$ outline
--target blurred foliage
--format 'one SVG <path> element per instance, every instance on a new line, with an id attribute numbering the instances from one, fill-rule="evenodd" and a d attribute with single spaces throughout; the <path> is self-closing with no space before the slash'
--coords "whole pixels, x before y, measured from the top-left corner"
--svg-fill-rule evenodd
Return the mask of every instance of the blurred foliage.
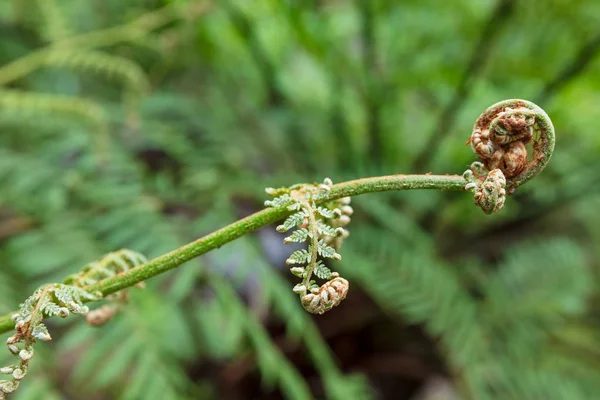
<path id="1" fill-rule="evenodd" d="M 599 271 L 600 141 L 595 124 L 600 118 L 600 3 L 595 1 L 478 1 L 224 0 L 209 2 L 186 0 L 6 0 L 0 4 L 0 310 L 8 313 L 42 282 L 58 281 L 109 251 L 127 247 L 154 257 L 262 207 L 264 186 L 279 186 L 331 177 L 335 182 L 369 175 L 413 172 L 462 173 L 474 157 L 463 145 L 477 116 L 488 106 L 507 97 L 534 100 L 550 114 L 558 134 L 557 152 L 545 173 L 510 197 L 500 214 L 485 217 L 465 194 L 426 192 L 376 194 L 354 199 L 355 214 L 344 250 L 343 274 L 352 282 L 348 300 L 322 318 L 306 314 L 298 302 L 283 264 L 287 254 L 278 235 L 265 229 L 154 280 L 142 291 L 133 289 L 131 301 L 116 320 L 101 328 L 85 327 L 82 321 L 48 321 L 56 344 L 39 346 L 29 376 L 15 398 L 163 399 L 232 398 L 424 399 L 432 381 L 442 375 L 454 382 L 441 395 L 475 399 L 593 399 L 600 388 L 600 343 Z"/>

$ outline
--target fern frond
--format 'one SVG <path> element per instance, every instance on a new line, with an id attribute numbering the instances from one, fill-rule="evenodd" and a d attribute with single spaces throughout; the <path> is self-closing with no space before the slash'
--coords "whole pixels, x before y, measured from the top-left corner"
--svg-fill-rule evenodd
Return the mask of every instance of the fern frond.
<path id="1" fill-rule="evenodd" d="M 463 288 L 450 270 L 424 255 L 412 252 L 409 248 L 403 248 L 400 254 L 395 250 L 393 260 L 385 256 L 390 253 L 389 249 L 398 249 L 395 239 L 368 232 L 364 227 L 358 242 L 374 246 L 359 252 L 353 251 L 348 257 L 350 261 L 345 273 L 360 282 L 363 286 L 384 310 L 397 314 L 413 323 L 423 323 L 430 334 L 441 339 L 450 363 L 459 371 L 469 393 L 479 399 L 490 399 L 489 385 L 495 385 L 498 378 L 493 375 L 490 380 L 483 377 L 483 371 L 489 368 L 493 360 L 486 345 L 486 333 L 477 318 L 478 308 L 476 303 Z M 366 254 L 380 255 L 370 259 L 360 256 Z M 369 240 L 369 236 L 376 237 L 377 241 Z"/>
<path id="2" fill-rule="evenodd" d="M 10 238 L 4 245 L 5 261 L 22 279 L 33 282 L 37 282 L 41 279 L 63 279 L 65 274 L 61 269 L 68 265 L 82 265 L 91 259 L 96 257 L 101 251 L 94 237 L 88 230 L 84 229 L 84 224 L 75 215 L 62 212 L 52 214 L 55 219 L 51 222 L 43 222 L 34 229 Z M 33 247 L 37 251 L 30 251 Z"/>
<path id="3" fill-rule="evenodd" d="M 334 237 L 339 235 L 336 231 L 336 229 L 329 225 L 321 221 L 317 221 L 318 229 L 318 233 L 321 235 Z"/>
<path id="4" fill-rule="evenodd" d="M 87 314 L 88 308 L 82 304 L 86 301 L 98 300 L 98 297 L 80 288 L 61 284 L 48 284 L 39 288 L 22 304 L 18 313 L 13 315 L 12 319 L 15 324 L 16 334 L 8 338 L 6 342 L 11 353 L 18 357 L 18 364 L 10 365 L 6 367 L 0 368 L 0 374 L 13 376 L 11 380 L 0 380 L 0 399 L 4 399 L 10 394 L 17 390 L 21 382 L 27 374 L 29 369 L 29 363 L 34 354 L 33 344 L 38 340 L 49 341 L 51 337 L 46 327 L 42 322 L 44 316 L 52 316 L 56 315 L 65 318 L 71 313 L 78 314 Z"/>
<path id="5" fill-rule="evenodd" d="M 339 214 L 335 213 L 334 210 L 331 210 L 327 208 L 318 206 L 316 209 L 317 211 L 322 217 L 329 219 L 336 218 L 334 217 L 339 216 Z"/>
<path id="6" fill-rule="evenodd" d="M 78 357 L 77 368 L 70 380 L 78 386 L 81 393 L 92 395 L 95 391 L 102 389 L 117 399 L 156 398 L 174 400 L 184 398 L 193 398 L 194 384 L 185 377 L 184 363 L 189 362 L 195 353 L 195 342 L 192 327 L 188 325 L 181 308 L 174 304 L 164 301 L 164 297 L 150 290 L 132 292 L 128 304 L 123 310 L 122 314 L 110 324 L 98 329 L 83 325 L 73 328 L 61 342 L 60 354 Z"/>
<path id="7" fill-rule="evenodd" d="M 256 288 L 255 295 L 260 304 L 271 305 L 274 314 L 285 323 L 290 340 L 286 347 L 304 345 L 307 353 L 323 382 L 327 399 L 332 400 L 359 399 L 367 400 L 373 398 L 367 380 L 358 375 L 345 375 L 338 366 L 335 356 L 322 336 L 313 319 L 298 305 L 297 296 L 290 292 L 286 280 L 267 263 L 262 254 L 263 248 L 254 240 L 247 238 L 242 238 L 231 244 L 234 254 L 244 254 L 243 260 L 236 271 L 235 277 L 241 284 L 247 276 L 253 280 L 257 279 L 260 283 Z M 215 330 L 226 338 L 232 335 L 234 331 L 245 324 L 244 320 L 252 316 L 252 311 L 245 307 L 239 308 L 233 307 L 238 311 L 221 310 L 220 317 L 225 323 L 205 321 Z M 200 319 L 205 317 L 203 311 L 198 311 Z M 229 265 L 229 258 L 225 258 L 224 262 Z M 216 257 L 226 257 L 217 253 Z M 261 348 L 253 346 L 257 352 Z"/>
<path id="8" fill-rule="evenodd" d="M 126 58 L 98 51 L 87 50 L 87 51 L 70 50 L 60 48 L 50 50 L 43 59 L 43 65 L 49 67 L 59 67 L 73 69 L 77 71 L 90 71 L 105 75 L 108 78 L 114 78 L 124 83 L 128 90 L 132 91 L 136 96 L 140 96 L 148 91 L 150 86 L 147 76 L 140 66 L 136 63 Z"/>
<path id="9" fill-rule="evenodd" d="M 274 198 L 273 200 L 268 200 L 264 202 L 265 206 L 270 207 L 272 207 L 276 208 L 290 206 L 288 205 L 293 204 L 293 200 L 289 194 L 284 194 Z"/>
<path id="10" fill-rule="evenodd" d="M 81 271 L 67 278 L 63 283 L 79 287 L 83 287 L 94 284 L 100 281 L 117 275 L 126 272 L 130 269 L 147 262 L 147 258 L 140 253 L 126 249 L 121 250 L 107 254 L 99 260 L 88 264 L 83 267 Z"/>
<path id="11" fill-rule="evenodd" d="M 298 226 L 303 223 L 306 217 L 306 215 L 304 211 L 300 211 L 291 215 L 285 220 L 283 224 L 277 227 L 277 231 L 281 232 L 285 232 L 289 230 Z"/>
<path id="12" fill-rule="evenodd" d="M 299 249 L 301 250 L 294 251 L 286 261 L 286 264 L 304 264 L 311 261 L 311 253 L 305 249 Z"/>
<path id="13" fill-rule="evenodd" d="M 341 255 L 336 252 L 334 248 L 328 245 L 322 240 L 321 239 L 318 243 L 318 254 L 326 258 L 331 258 L 335 260 L 341 260 Z"/>
<path id="14" fill-rule="evenodd" d="M 288 244 L 293 242 L 300 243 L 300 242 L 304 242 L 310 237 L 311 233 L 306 228 L 302 228 L 295 231 L 289 236 L 284 239 L 284 243 Z"/>
<path id="15" fill-rule="evenodd" d="M 55 0 L 37 0 L 36 2 L 42 18 L 41 30 L 42 36 L 52 42 L 66 37 L 70 34 L 70 30 L 68 24 L 61 11 L 60 7 L 56 4 Z"/>
<path id="16" fill-rule="evenodd" d="M 271 266 L 266 263 L 255 246 L 247 245 L 244 251 L 250 258 L 249 268 L 259 273 L 264 299 L 271 299 L 272 307 L 281 320 L 285 321 L 290 337 L 302 340 L 310 357 L 324 382 L 328 399 L 334 400 L 357 399 L 367 400 L 373 398 L 367 381 L 360 376 L 344 375 L 338 367 L 334 355 L 321 335 L 315 323 L 298 305 L 296 298 L 286 287 L 286 282 L 281 275 L 274 272 Z M 240 240 L 240 245 L 244 245 L 244 240 Z"/>
<path id="17" fill-rule="evenodd" d="M 316 267 L 314 272 L 317 277 L 321 279 L 330 280 L 332 277 L 332 271 L 328 268 L 320 261 L 319 260 Z"/>
<path id="18" fill-rule="evenodd" d="M 268 385 L 278 384 L 288 399 L 301 400 L 313 398 L 308 386 L 300 374 L 289 362 L 273 344 L 269 336 L 260 323 L 255 317 L 246 313 L 244 320 L 244 327 L 247 334 L 256 349 L 258 364 L 261 370 L 263 377 Z M 210 278 L 211 286 L 215 289 L 220 301 L 225 303 L 235 310 L 238 314 L 242 313 L 245 307 L 232 287 L 222 280 L 218 278 Z"/>
<path id="19" fill-rule="evenodd" d="M 341 227 L 348 224 L 353 210 L 349 205 L 350 198 L 344 198 L 324 203 L 324 206 L 317 206 L 314 201 L 327 199 L 333 185 L 331 179 L 326 178 L 323 184 L 298 184 L 288 188 L 267 188 L 266 193 L 277 197 L 273 200 L 264 202 L 266 206 L 275 207 L 285 205 L 292 211 L 298 211 L 287 218 L 283 225 L 277 226 L 277 231 L 284 232 L 295 227 L 300 226 L 294 233 L 284 239 L 284 243 L 303 242 L 311 238 L 307 248 L 294 251 L 286 261 L 286 264 L 308 264 L 304 267 L 294 267 L 289 270 L 295 275 L 302 278 L 302 282 L 293 288 L 293 292 L 299 295 L 303 306 L 309 312 L 321 314 L 335 306 L 345 299 L 349 286 L 347 281 L 321 264 L 317 257 L 331 258 L 335 260 L 340 260 L 342 256 L 335 251 L 340 247 L 343 239 L 348 236 L 348 231 Z M 314 272 L 321 279 L 325 278 L 329 281 L 319 287 L 311 278 Z"/>
<path id="20" fill-rule="evenodd" d="M 54 94 L 47 94 L 27 92 L 16 90 L 0 89 L 0 108 L 13 112 L 18 112 L 25 116 L 40 113 L 62 113 L 74 116 L 88 122 L 98 137 L 97 142 L 98 149 L 101 153 L 104 152 L 109 141 L 107 123 L 107 119 L 103 110 L 96 104 L 86 99 Z"/>
<path id="21" fill-rule="evenodd" d="M 497 272 L 488 278 L 486 290 L 485 315 L 490 317 L 490 322 L 495 320 L 499 325 L 506 324 L 510 320 L 519 321 L 535 319 L 536 324 L 545 324 L 582 313 L 585 308 L 586 299 L 591 294 L 593 278 L 585 263 L 581 248 L 568 239 L 555 238 L 541 242 L 530 242 L 509 248 L 504 261 L 498 268 Z"/>

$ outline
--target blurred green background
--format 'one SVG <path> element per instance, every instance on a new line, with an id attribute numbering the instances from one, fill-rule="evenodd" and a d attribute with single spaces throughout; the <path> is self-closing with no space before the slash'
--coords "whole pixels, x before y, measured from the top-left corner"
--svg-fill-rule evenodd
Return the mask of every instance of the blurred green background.
<path id="1" fill-rule="evenodd" d="M 55 341 L 38 345 L 31 370 L 14 399 L 492 399 L 597 399 L 600 388 L 600 248 L 600 135 L 600 1 L 555 0 L 424 0 L 219 0 L 2 0 L 0 8 L 0 314 L 10 312 L 40 284 L 59 280 L 110 251 L 129 247 L 152 258 L 262 208 L 265 187 L 319 181 L 328 175 L 334 182 L 374 175 L 401 173 L 462 173 L 475 158 L 465 142 L 477 117 L 487 106 L 507 98 L 527 98 L 545 109 L 555 124 L 558 141 L 553 159 L 543 174 L 517 191 L 499 214 L 486 217 L 467 194 L 424 191 L 374 194 L 353 198 L 354 214 L 339 270 L 351 283 L 350 295 L 340 306 L 320 317 L 306 313 L 291 290 L 294 281 L 283 261 L 291 251 L 271 226 L 148 282 L 146 290 L 132 290 L 131 301 L 115 320 L 100 328 L 87 327 L 80 318 L 48 322 Z M 0 365 L 9 361 L 9 351 L 0 351 Z"/>

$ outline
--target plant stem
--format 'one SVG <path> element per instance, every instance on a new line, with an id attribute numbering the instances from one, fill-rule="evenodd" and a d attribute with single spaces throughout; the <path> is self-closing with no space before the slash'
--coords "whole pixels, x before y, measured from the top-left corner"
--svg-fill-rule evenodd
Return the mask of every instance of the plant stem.
<path id="1" fill-rule="evenodd" d="M 310 259 L 306 268 L 305 276 L 302 282 L 306 289 L 306 290 L 310 292 L 309 288 L 310 284 L 310 279 L 315 268 L 317 264 L 318 250 L 318 234 L 317 223 L 315 218 L 314 211 L 308 201 L 304 201 L 303 205 L 307 213 L 308 218 L 311 232 Z"/>
<path id="2" fill-rule="evenodd" d="M 101 281 L 84 288 L 90 292 L 99 292 L 105 296 L 130 287 L 138 283 L 177 267 L 192 259 L 217 248 L 246 234 L 282 219 L 291 213 L 286 207 L 281 208 L 268 208 L 257 212 L 172 251 L 147 262 L 124 273 Z M 331 200 L 368 193 L 388 191 L 423 189 L 430 189 L 462 191 L 466 182 L 462 176 L 456 175 L 392 175 L 378 177 L 366 178 L 340 183 L 332 186 L 329 197 L 316 201 L 316 204 Z M 0 317 L 0 333 L 7 332 L 15 327 L 10 317 L 17 311 Z"/>

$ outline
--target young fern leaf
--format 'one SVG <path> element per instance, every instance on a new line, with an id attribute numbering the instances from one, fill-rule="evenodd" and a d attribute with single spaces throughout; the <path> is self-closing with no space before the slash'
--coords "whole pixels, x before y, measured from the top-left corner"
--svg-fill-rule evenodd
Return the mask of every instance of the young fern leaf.
<path id="1" fill-rule="evenodd" d="M 265 206 L 270 207 L 277 208 L 287 206 L 293 203 L 293 200 L 289 194 L 286 193 L 284 194 L 274 198 L 273 200 L 268 200 L 264 202 Z"/>
<path id="2" fill-rule="evenodd" d="M 126 249 L 121 250 L 107 254 L 101 259 L 88 264 L 83 267 L 79 273 L 72 275 L 65 279 L 64 283 L 79 287 L 85 287 L 96 283 L 104 279 L 110 278 L 119 274 L 126 272 L 130 269 L 147 262 L 147 258 L 143 255 L 137 252 Z M 126 303 L 128 298 L 128 291 L 122 291 L 105 297 L 106 300 L 112 301 L 117 304 L 106 305 L 90 312 L 86 317 L 86 322 L 93 326 L 99 326 L 103 325 L 113 318 L 119 309 L 118 303 Z M 143 287 L 143 284 L 139 284 L 138 287 Z"/>
<path id="3" fill-rule="evenodd" d="M 280 225 L 275 229 L 279 232 L 286 232 L 291 229 L 298 226 L 304 222 L 306 216 L 304 212 L 302 211 L 298 212 L 291 215 L 286 219 L 282 225 Z"/>
<path id="4" fill-rule="evenodd" d="M 317 210 L 320 215 L 325 218 L 330 219 L 334 218 L 337 216 L 339 216 L 334 211 L 323 207 L 317 207 Z"/>
<path id="5" fill-rule="evenodd" d="M 305 242 L 311 235 L 311 233 L 305 228 L 300 228 L 292 233 L 289 237 L 284 238 L 284 243 L 287 244 L 294 242 Z"/>
<path id="6" fill-rule="evenodd" d="M 286 260 L 286 264 L 302 264 L 307 263 L 311 261 L 311 253 L 305 249 L 301 249 L 296 251 L 292 253 L 288 259 Z"/>
<path id="7" fill-rule="evenodd" d="M 330 280 L 332 277 L 333 272 L 320 261 L 318 261 L 315 269 L 314 272 L 317 277 L 321 279 Z"/>
<path id="8" fill-rule="evenodd" d="M 102 109 L 94 103 L 84 99 L 55 94 L 45 94 L 3 89 L 0 92 L 0 106 L 4 109 L 12 109 L 18 111 L 47 112 L 58 112 L 70 114 L 80 117 L 91 122 L 94 127 L 100 132 L 104 133 L 107 129 L 105 125 L 107 119 Z"/>
<path id="9" fill-rule="evenodd" d="M 317 184 L 296 185 L 290 188 L 269 190 L 279 196 L 265 204 L 282 209 L 258 213 L 211 234 L 210 240 L 199 240 L 162 257 L 159 263 L 154 263 L 138 270 L 144 272 L 133 278 L 137 282 L 165 271 L 268 223 L 274 222 L 285 210 L 302 212 L 306 218 L 296 227 L 307 230 L 305 241 L 309 241 L 308 249 L 293 256 L 307 265 L 291 267 L 291 272 L 303 280 L 294 289 L 306 311 L 320 314 L 339 304 L 347 296 L 349 282 L 319 263 L 318 256 L 335 258 L 344 238 L 349 235 L 345 227 L 349 222 L 352 211 L 349 198 L 331 200 L 329 196 L 352 195 L 388 190 L 427 189 L 476 190 L 475 200 L 485 212 L 496 212 L 503 203 L 504 196 L 539 173 L 547 164 L 554 146 L 554 133 L 549 118 L 536 106 L 521 100 L 511 100 L 496 104 L 484 112 L 476 124 L 471 143 L 483 162 L 473 166 L 466 183 L 460 176 L 423 176 L 415 175 L 366 178 L 341 184 L 332 189 L 330 180 Z M 48 285 L 23 304 L 23 309 L 31 315 L 17 322 L 17 342 L 19 333 L 24 340 L 47 340 L 51 337 L 41 321 L 43 314 L 65 316 L 70 312 L 81 313 L 87 311 L 82 302 L 95 294 L 85 292 L 85 278 L 92 282 L 115 276 L 142 262 L 142 258 L 124 251 L 88 268 L 71 281 L 74 286 L 65 286 L 71 290 L 79 289 L 88 294 L 63 293 L 60 284 Z M 14 379 L 0 382 L 0 397 L 14 390 L 26 372 L 20 365 L 1 368 L 2 373 L 12 374 Z M 22 361 L 28 361 L 33 353 L 27 348 L 22 349 L 10 342 L 10 351 L 17 354 Z M 132 285 L 131 280 L 116 278 L 112 290 L 123 289 Z M 533 158 L 525 163 L 527 154 L 522 151 L 524 145 L 533 140 Z M 318 277 L 325 276 L 328 281 L 319 286 L 311 279 L 313 273 Z M 0 93 L 0 105 L 6 105 L 6 90 Z M 2 316 L 0 328 L 7 329 L 6 318 Z M 33 314 L 40 317 L 39 323 L 34 324 Z M 50 301 L 45 301 L 47 293 L 52 293 Z M 462 345 L 465 340 L 456 340 L 457 345 Z M 33 329 L 22 331 L 27 324 Z M 300 233 L 298 239 L 303 238 L 306 233 Z M 329 235 L 332 228 L 335 235 Z"/>
<path id="10" fill-rule="evenodd" d="M 0 369 L 0 374 L 13 376 L 11 380 L 0 380 L 0 399 L 5 399 L 18 388 L 22 379 L 27 375 L 30 361 L 34 354 L 33 346 L 36 340 L 49 341 L 51 337 L 46 327 L 42 322 L 44 316 L 57 316 L 65 318 L 72 313 L 85 315 L 88 311 L 88 307 L 82 304 L 87 301 L 99 300 L 99 297 L 80 288 L 62 284 L 47 284 L 37 289 L 21 306 L 19 312 L 13 315 L 12 319 L 15 324 L 16 333 L 7 339 L 7 345 L 10 352 L 18 358 L 18 363 Z"/>
<path id="11" fill-rule="evenodd" d="M 62 283 L 47 284 L 37 289 L 21 306 L 19 312 L 13 315 L 12 319 L 15 324 L 16 334 L 7 340 L 8 349 L 19 358 L 19 363 L 5 367 L 0 369 L 0 374 L 12 375 L 12 380 L 0 380 L 0 400 L 4 400 L 8 395 L 16 390 L 28 371 L 29 363 L 34 353 L 33 346 L 36 340 L 49 341 L 51 337 L 46 326 L 41 322 L 45 316 L 57 316 L 65 318 L 72 314 L 88 315 L 87 321 L 93 325 L 100 325 L 108 321 L 114 314 L 116 307 L 111 308 L 107 312 L 107 306 L 100 308 L 101 313 L 93 313 L 88 314 L 89 309 L 84 302 L 100 300 L 103 296 L 99 293 L 91 293 L 85 290 L 85 287 L 124 272 L 136 266 L 146 262 L 146 258 L 139 253 L 124 249 L 108 254 L 100 260 L 88 264 L 78 273 L 70 276 Z M 108 300 L 114 299 L 124 302 L 127 298 L 125 291 L 107 297 Z"/>
<path id="12" fill-rule="evenodd" d="M 335 259 L 333 260 L 341 260 L 341 255 L 336 252 L 334 248 L 328 245 L 322 240 L 321 239 L 318 243 L 318 254 L 323 257 Z"/>
<path id="13" fill-rule="evenodd" d="M 333 236 L 338 236 L 338 232 L 336 229 L 329 225 L 321 221 L 318 221 L 317 224 L 318 233 L 323 236 L 325 236 L 323 235 L 335 237 Z"/>
<path id="14" fill-rule="evenodd" d="M 132 250 L 124 249 L 115 252 L 109 253 L 99 260 L 90 263 L 86 265 L 77 273 L 70 276 L 65 279 L 64 283 L 79 287 L 83 287 L 94 284 L 101 280 L 112 277 L 120 273 L 125 272 L 132 268 L 145 263 L 147 260 L 145 256 Z"/>
<path id="15" fill-rule="evenodd" d="M 511 194 L 519 186 L 530 180 L 542 171 L 550 160 L 555 144 L 555 135 L 553 125 L 549 117 L 540 107 L 528 101 L 517 99 L 500 101 L 486 109 L 475 122 L 472 134 L 467 142 L 479 157 L 481 162 L 474 162 L 463 175 L 467 183 L 464 188 L 474 192 L 475 204 L 488 214 L 497 212 L 503 207 L 507 194 Z M 533 155 L 528 154 L 527 145 L 533 143 Z"/>
<path id="16" fill-rule="evenodd" d="M 309 242 L 307 249 L 295 250 L 285 262 L 294 266 L 289 271 L 294 275 L 299 277 L 303 280 L 293 288 L 293 292 L 300 296 L 302 306 L 309 312 L 321 314 L 339 304 L 346 296 L 349 286 L 348 282 L 323 264 L 317 257 L 330 258 L 340 261 L 341 257 L 337 252 L 348 232 L 342 227 L 348 224 L 353 210 L 349 205 L 350 199 L 344 198 L 323 203 L 319 206 L 315 205 L 315 200 L 326 200 L 331 190 L 332 182 L 327 177 L 323 184 L 305 184 L 295 185 L 289 188 L 266 189 L 267 193 L 278 197 L 271 201 L 264 202 L 267 206 L 278 207 L 286 206 L 288 210 L 297 211 L 288 217 L 283 224 L 277 227 L 277 231 L 285 232 L 297 226 L 299 228 L 283 240 L 285 244 L 292 243 Z M 328 280 L 323 285 L 319 286 L 311 279 L 313 272 L 319 279 Z"/>

